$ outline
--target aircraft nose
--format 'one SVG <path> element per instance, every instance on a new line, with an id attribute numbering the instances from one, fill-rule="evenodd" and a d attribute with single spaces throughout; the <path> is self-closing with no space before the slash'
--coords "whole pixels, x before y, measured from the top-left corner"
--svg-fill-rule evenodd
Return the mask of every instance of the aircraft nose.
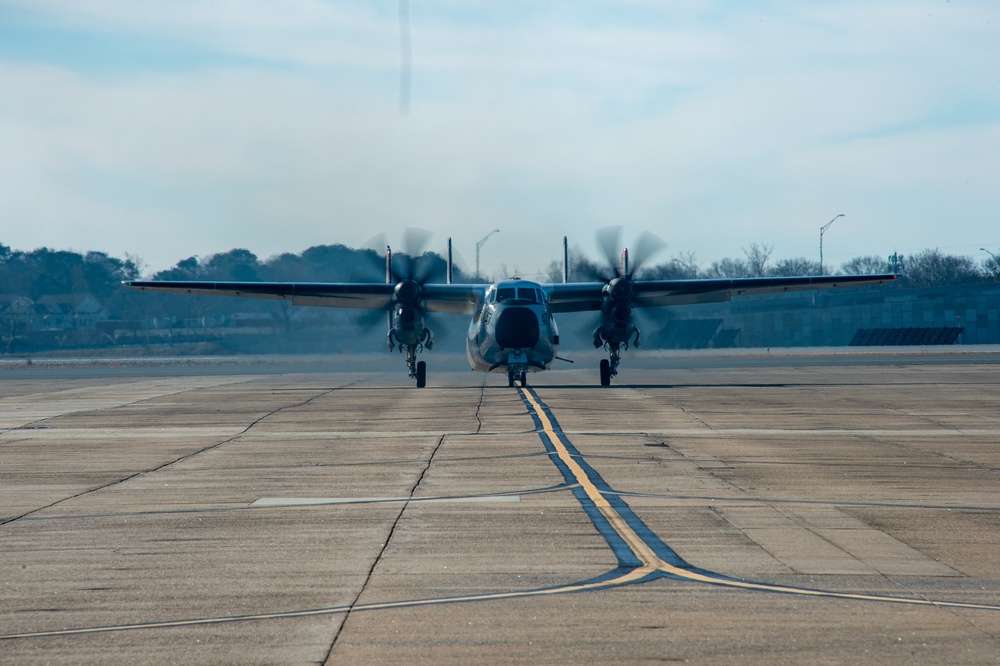
<path id="1" fill-rule="evenodd" d="M 539 342 L 540 333 L 538 317 L 531 309 L 520 307 L 507 307 L 500 312 L 496 324 L 496 340 L 501 348 L 510 349 L 531 349 Z"/>

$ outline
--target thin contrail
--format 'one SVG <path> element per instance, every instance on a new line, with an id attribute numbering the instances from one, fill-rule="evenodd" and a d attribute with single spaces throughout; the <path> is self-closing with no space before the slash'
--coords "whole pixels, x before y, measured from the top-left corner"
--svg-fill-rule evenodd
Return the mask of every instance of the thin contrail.
<path id="1" fill-rule="evenodd" d="M 409 0 L 399 0 L 399 9 L 400 45 L 401 66 L 399 100 L 400 114 L 404 116 L 408 115 L 410 102 L 411 54 L 411 44 L 409 24 Z"/>

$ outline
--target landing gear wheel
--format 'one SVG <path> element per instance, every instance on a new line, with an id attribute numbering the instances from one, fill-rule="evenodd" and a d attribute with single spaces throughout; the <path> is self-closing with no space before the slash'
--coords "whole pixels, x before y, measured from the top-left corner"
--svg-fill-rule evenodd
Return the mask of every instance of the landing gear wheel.
<path id="1" fill-rule="evenodd" d="M 416 364 L 416 384 L 417 388 L 424 388 L 426 384 L 426 362 L 421 361 Z"/>
<path id="2" fill-rule="evenodd" d="M 520 374 L 520 383 L 521 387 L 526 387 L 527 385 L 527 375 L 526 371 L 522 371 Z"/>
<path id="3" fill-rule="evenodd" d="M 508 371 L 508 386 L 510 387 L 514 387 L 515 383 L 515 373 L 512 371 Z"/>
<path id="4" fill-rule="evenodd" d="M 600 380 L 601 386 L 609 386 L 611 381 L 611 374 L 610 363 L 608 359 L 602 359 L 600 363 Z"/>

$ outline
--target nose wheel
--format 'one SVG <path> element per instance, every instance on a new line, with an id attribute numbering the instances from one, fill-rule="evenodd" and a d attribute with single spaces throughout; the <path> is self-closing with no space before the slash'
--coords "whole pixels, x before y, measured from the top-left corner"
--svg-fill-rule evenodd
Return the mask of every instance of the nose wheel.
<path id="1" fill-rule="evenodd" d="M 514 387 L 516 381 L 519 381 L 521 387 L 527 387 L 527 375 L 526 371 L 515 372 L 514 370 L 508 370 L 508 387 Z"/>

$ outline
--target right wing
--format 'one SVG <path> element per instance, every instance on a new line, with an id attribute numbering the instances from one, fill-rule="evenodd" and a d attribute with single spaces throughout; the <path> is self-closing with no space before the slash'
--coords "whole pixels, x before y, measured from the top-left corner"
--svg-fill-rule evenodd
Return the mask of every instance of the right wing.
<path id="1" fill-rule="evenodd" d="M 729 302 L 733 296 L 883 284 L 891 282 L 898 277 L 892 274 L 872 275 L 843 275 L 702 279 L 662 280 L 634 280 L 634 307 L 655 307 L 706 303 Z M 607 283 L 601 282 L 583 283 L 558 283 L 545 285 L 552 312 L 565 312 L 595 311 L 601 309 L 603 290 Z"/>

